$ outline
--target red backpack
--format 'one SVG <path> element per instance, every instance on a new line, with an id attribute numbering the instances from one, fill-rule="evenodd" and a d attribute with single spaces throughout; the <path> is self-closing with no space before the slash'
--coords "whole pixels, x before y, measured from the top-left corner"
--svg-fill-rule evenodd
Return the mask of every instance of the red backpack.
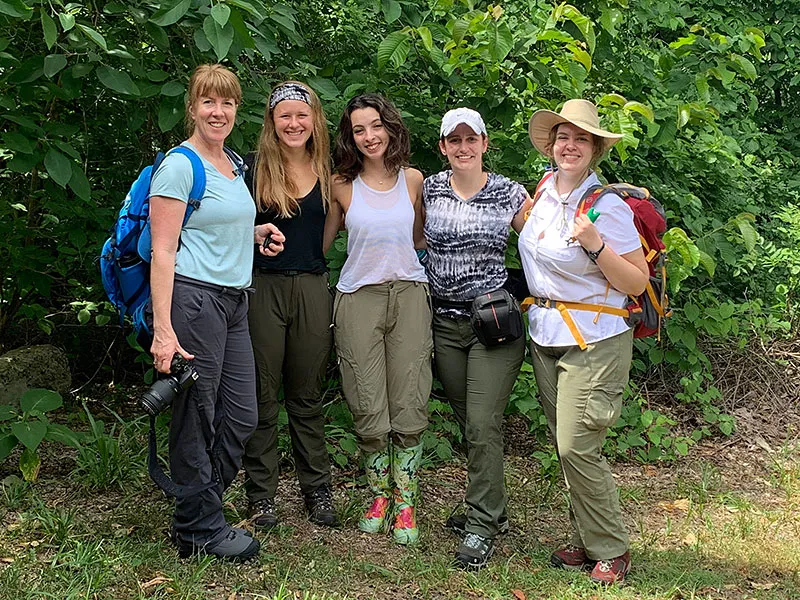
<path id="1" fill-rule="evenodd" d="M 660 202 L 651 196 L 647 189 L 626 183 L 617 183 L 604 186 L 600 185 L 589 188 L 580 200 L 576 214 L 586 214 L 592 207 L 596 207 L 606 194 L 616 194 L 632 209 L 634 216 L 634 224 L 638 232 L 650 275 L 645 291 L 640 296 L 629 296 L 630 300 L 622 309 L 602 304 L 587 304 L 531 297 L 522 302 L 524 306 L 534 304 L 545 307 L 558 309 L 579 346 L 585 350 L 586 345 L 568 310 L 582 310 L 614 314 L 623 318 L 634 330 L 634 337 L 641 338 L 660 334 L 664 319 L 671 316 L 666 289 L 665 246 L 661 238 L 666 230 L 665 212 Z M 531 208 L 540 196 L 543 185 L 554 173 L 548 171 L 537 186 Z"/>
<path id="2" fill-rule="evenodd" d="M 588 189 L 579 203 L 577 214 L 585 214 L 607 194 L 616 194 L 632 209 L 634 216 L 634 224 L 638 232 L 650 275 L 645 291 L 637 297 L 630 296 L 631 301 L 624 308 L 630 313 L 626 321 L 634 329 L 634 337 L 638 338 L 659 335 L 665 318 L 671 316 L 666 291 L 666 248 L 661 238 L 666 230 L 666 217 L 664 209 L 660 202 L 651 196 L 649 190 L 626 183 L 617 183 L 604 186 L 595 186 Z"/>

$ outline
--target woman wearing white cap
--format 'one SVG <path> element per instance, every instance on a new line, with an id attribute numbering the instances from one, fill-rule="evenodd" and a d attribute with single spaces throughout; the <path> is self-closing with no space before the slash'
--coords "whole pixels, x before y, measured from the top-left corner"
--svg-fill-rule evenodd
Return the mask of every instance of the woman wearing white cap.
<path id="1" fill-rule="evenodd" d="M 449 162 L 450 168 L 426 179 L 423 185 L 423 198 L 426 215 L 424 231 L 428 250 L 427 270 L 434 306 L 433 329 L 437 372 L 465 439 L 468 453 L 467 515 L 452 515 L 447 524 L 463 536 L 455 554 L 455 565 L 467 569 L 478 569 L 484 566 L 494 551 L 495 538 L 508 530 L 503 469 L 502 417 L 524 356 L 524 335 L 507 343 L 488 347 L 479 341 L 470 323 L 471 305 L 475 298 L 503 287 L 508 279 L 504 258 L 511 225 L 518 231 L 523 224 L 523 206 L 528 196 L 523 186 L 497 174 L 484 171 L 482 158 L 488 147 L 486 128 L 479 112 L 466 108 L 459 108 L 445 113 L 440 130 L 439 149 Z"/>
<path id="2" fill-rule="evenodd" d="M 591 186 L 601 185 L 592 168 L 622 136 L 600 128 L 597 107 L 587 100 L 567 100 L 560 113 L 539 109 L 530 119 L 529 134 L 534 147 L 554 162 L 557 169 L 541 183 L 519 240 L 519 249 L 529 288 L 535 300 L 528 313 L 532 360 L 540 396 L 570 496 L 570 518 L 574 530 L 570 545 L 551 554 L 551 565 L 569 569 L 591 569 L 591 580 L 604 583 L 620 582 L 630 570 L 629 540 L 622 519 L 616 487 L 602 449 L 607 430 L 620 415 L 623 392 L 628 380 L 632 354 L 632 331 L 621 316 L 596 310 L 567 310 L 563 303 L 623 307 L 628 296 L 642 293 L 648 280 L 648 270 L 631 209 L 615 194 L 606 194 L 598 204 L 599 216 L 594 223 L 586 214 L 576 214 L 580 200 Z"/>

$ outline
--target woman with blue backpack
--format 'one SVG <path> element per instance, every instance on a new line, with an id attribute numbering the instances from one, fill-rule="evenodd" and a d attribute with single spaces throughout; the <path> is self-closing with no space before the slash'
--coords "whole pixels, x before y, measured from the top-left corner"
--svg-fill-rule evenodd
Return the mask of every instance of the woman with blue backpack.
<path id="1" fill-rule="evenodd" d="M 595 210 L 584 211 L 583 199 L 592 188 L 601 185 L 593 167 L 622 136 L 601 128 L 596 106 L 587 100 L 568 100 L 559 113 L 541 109 L 530 118 L 529 133 L 533 146 L 555 165 L 540 183 L 519 240 L 519 250 L 533 302 L 528 313 L 532 362 L 543 408 L 555 445 L 570 499 L 570 518 L 573 529 L 571 544 L 552 553 L 550 561 L 554 567 L 591 571 L 591 580 L 605 584 L 621 582 L 630 570 L 629 540 L 622 519 L 615 482 L 601 449 L 607 432 L 619 416 L 631 365 L 633 332 L 624 316 L 628 297 L 641 295 L 648 281 L 649 272 L 631 208 L 615 193 L 605 193 Z"/>
<path id="2" fill-rule="evenodd" d="M 331 314 L 332 303 L 323 243 L 323 235 L 330 195 L 330 146 L 326 120 L 319 98 L 308 85 L 296 81 L 287 81 L 277 85 L 269 95 L 257 151 L 244 158 L 249 167 L 245 179 L 258 208 L 256 224 L 274 222 L 287 237 L 283 253 L 274 257 L 254 254 L 254 293 L 249 312 L 249 323 L 257 369 L 259 417 L 256 431 L 247 443 L 243 463 L 246 473 L 245 488 L 249 502 L 249 515 L 255 527 L 269 529 L 279 524 L 275 499 L 279 473 L 278 434 L 279 393 L 282 386 L 295 471 L 310 519 L 314 524 L 332 527 L 338 524 L 332 499 L 330 462 L 325 440 L 324 419 L 321 389 L 332 346 Z"/>
<path id="3" fill-rule="evenodd" d="M 160 373 L 168 373 L 176 355 L 190 361 L 199 376 L 195 384 L 173 401 L 169 440 L 170 473 L 175 483 L 194 492 L 176 498 L 171 535 L 182 558 L 200 552 L 235 561 L 247 560 L 258 553 L 260 544 L 245 531 L 226 524 L 222 509 L 222 495 L 239 471 L 245 444 L 257 423 L 254 358 L 247 325 L 247 289 L 250 285 L 254 243 L 262 244 L 271 236 L 262 253 L 272 257 L 282 250 L 283 234 L 271 223 L 254 228 L 255 206 L 244 182 L 242 160 L 223 146 L 232 129 L 242 94 L 238 78 L 219 64 L 198 66 L 191 77 L 185 106 L 189 138 L 181 145 L 200 157 L 206 178 L 205 191 L 190 219 L 183 223 L 193 185 L 193 163 L 184 153 L 170 152 L 153 175 L 150 190 L 150 222 L 152 237 L 152 257 L 150 274 L 154 368 Z"/>

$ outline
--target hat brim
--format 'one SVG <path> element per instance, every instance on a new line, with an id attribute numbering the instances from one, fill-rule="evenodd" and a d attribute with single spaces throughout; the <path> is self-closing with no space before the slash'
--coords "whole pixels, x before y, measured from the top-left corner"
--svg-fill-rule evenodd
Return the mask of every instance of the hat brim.
<path id="1" fill-rule="evenodd" d="M 566 118 L 559 114 L 549 110 L 543 109 L 535 112 L 529 122 L 529 137 L 534 147 L 543 155 L 548 156 L 546 149 L 551 129 L 556 126 L 563 123 L 569 123 L 586 131 L 602 138 L 604 143 L 603 154 L 625 136 L 595 127 L 590 124 L 580 120 Z"/>

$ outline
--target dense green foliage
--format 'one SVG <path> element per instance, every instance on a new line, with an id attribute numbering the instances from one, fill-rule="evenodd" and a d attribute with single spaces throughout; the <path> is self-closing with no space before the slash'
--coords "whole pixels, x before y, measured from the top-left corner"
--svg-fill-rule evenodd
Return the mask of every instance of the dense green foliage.
<path id="1" fill-rule="evenodd" d="M 184 93 L 191 69 L 199 63 L 223 61 L 240 74 L 245 96 L 231 144 L 242 152 L 252 148 L 259 132 L 266 92 L 275 82 L 292 77 L 309 82 L 322 97 L 333 128 L 347 99 L 360 91 L 382 91 L 399 105 L 412 132 L 413 163 L 429 174 L 443 167 L 435 145 L 440 117 L 446 109 L 465 104 L 482 111 L 490 131 L 489 167 L 534 187 L 544 163 L 527 142 L 527 120 L 536 108 L 556 108 L 567 98 L 580 96 L 597 101 L 609 127 L 626 135 L 601 167 L 603 177 L 647 185 L 669 210 L 669 269 L 676 310 L 663 339 L 638 342 L 637 373 L 662 366 L 683 375 L 677 401 L 696 406 L 704 423 L 690 436 L 670 436 L 671 419 L 650 409 L 636 386 L 609 447 L 645 460 L 686 452 L 693 440 L 718 430 L 729 433 L 734 425 L 721 411 L 704 342 L 745 346 L 753 335 L 769 336 L 788 331 L 797 317 L 800 265 L 796 250 L 800 236 L 800 142 L 800 71 L 794 49 L 800 47 L 800 2 L 794 0 L 752 4 L 736 0 L 658 0 L 630 3 L 626 0 L 589 0 L 577 6 L 543 0 L 513 0 L 496 5 L 468 0 L 343 0 L 339 3 L 308 0 L 287 4 L 249 0 L 115 0 L 84 3 L 34 0 L 0 0 L 0 180 L 4 201 L 0 206 L 0 342 L 15 344 L 77 322 L 100 328 L 112 327 L 94 262 L 103 237 L 133 176 L 160 150 L 181 139 Z M 522 372 L 510 409 L 532 417 L 532 429 L 544 434 L 530 371 Z M 344 245 L 341 239 L 330 254 L 334 269 L 343 263 Z M 519 263 L 512 247 L 508 263 Z"/>

